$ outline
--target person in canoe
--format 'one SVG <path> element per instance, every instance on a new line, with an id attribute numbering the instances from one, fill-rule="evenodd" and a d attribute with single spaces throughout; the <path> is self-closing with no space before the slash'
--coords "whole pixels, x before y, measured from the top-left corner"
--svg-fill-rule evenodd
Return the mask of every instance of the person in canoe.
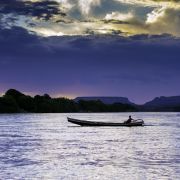
<path id="1" fill-rule="evenodd" d="M 124 122 L 128 124 L 132 122 L 132 120 L 135 120 L 131 118 L 133 117 L 129 116 L 129 119 L 126 121 Z"/>

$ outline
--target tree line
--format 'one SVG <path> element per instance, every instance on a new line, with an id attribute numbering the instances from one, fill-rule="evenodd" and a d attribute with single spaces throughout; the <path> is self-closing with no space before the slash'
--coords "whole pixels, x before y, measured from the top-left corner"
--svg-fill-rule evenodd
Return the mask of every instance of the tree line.
<path id="1" fill-rule="evenodd" d="M 136 107 L 132 106 L 133 105 L 119 103 L 109 104 L 105 104 L 99 100 L 95 101 L 87 101 L 81 100 L 77 102 L 74 101 L 66 98 L 53 98 L 51 97 L 47 94 L 41 95 L 43 96 L 37 95 L 33 97 L 24 94 L 14 89 L 11 89 L 7 91 L 3 97 L 0 97 L 0 113 L 58 113 L 79 112 L 124 112 L 137 111 Z"/>

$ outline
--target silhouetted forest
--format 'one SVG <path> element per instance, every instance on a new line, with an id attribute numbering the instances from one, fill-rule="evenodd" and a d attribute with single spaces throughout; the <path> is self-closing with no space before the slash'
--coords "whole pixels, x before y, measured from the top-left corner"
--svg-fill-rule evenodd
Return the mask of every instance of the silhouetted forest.
<path id="1" fill-rule="evenodd" d="M 0 97 L 0 113 L 52 113 L 56 113 L 77 112 L 124 112 L 137 111 L 136 107 L 135 107 L 131 105 L 119 103 L 110 104 L 110 105 L 105 104 L 98 100 L 96 101 L 85 101 L 81 100 L 77 102 L 74 101 L 66 98 L 52 98 L 47 94 L 42 95 L 44 96 L 37 95 L 33 97 L 24 94 L 14 89 L 11 89 L 7 91 L 3 97 Z"/>
<path id="2" fill-rule="evenodd" d="M 82 100 L 76 101 L 65 98 L 53 98 L 48 95 L 49 94 L 44 94 L 43 96 L 37 95 L 33 97 L 24 94 L 14 89 L 11 89 L 7 91 L 3 97 L 0 97 L 0 113 L 57 113 L 80 112 L 134 112 L 138 111 L 139 112 L 180 112 L 180 103 L 175 102 L 177 103 L 173 104 L 173 103 L 169 104 L 169 99 L 168 97 L 168 101 L 163 101 L 160 106 L 157 102 L 157 98 L 149 103 L 143 104 L 145 105 L 128 104 L 118 103 L 110 104 L 106 104 L 99 100 Z M 174 103 L 174 97 L 172 98 L 171 97 L 169 98 L 173 100 Z M 177 97 L 176 96 L 175 100 L 179 98 Z M 162 99 L 161 97 L 160 100 Z"/>

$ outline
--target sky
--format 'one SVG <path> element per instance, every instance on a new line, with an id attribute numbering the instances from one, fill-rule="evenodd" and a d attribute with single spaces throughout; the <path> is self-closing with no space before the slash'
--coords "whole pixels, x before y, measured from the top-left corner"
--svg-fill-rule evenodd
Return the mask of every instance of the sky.
<path id="1" fill-rule="evenodd" d="M 71 98 L 78 96 L 118 96 L 127 97 L 135 103 L 142 104 L 158 96 L 169 96 L 180 95 L 180 69 L 180 0 L 0 0 L 0 95 L 10 88 L 14 88 L 31 95 L 47 93 L 54 97 L 65 96 Z"/>

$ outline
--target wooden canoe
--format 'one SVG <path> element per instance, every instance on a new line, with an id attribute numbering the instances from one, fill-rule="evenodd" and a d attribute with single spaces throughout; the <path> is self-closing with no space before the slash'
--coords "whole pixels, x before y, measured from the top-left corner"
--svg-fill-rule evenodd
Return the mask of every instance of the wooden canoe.
<path id="1" fill-rule="evenodd" d="M 121 123 L 105 122 L 90 121 L 80 120 L 76 119 L 67 117 L 68 121 L 69 122 L 77 125 L 84 126 L 125 126 L 129 127 L 136 126 L 142 126 L 144 125 L 144 121 L 143 120 L 137 121 L 130 123 L 126 124 L 128 123 Z"/>

